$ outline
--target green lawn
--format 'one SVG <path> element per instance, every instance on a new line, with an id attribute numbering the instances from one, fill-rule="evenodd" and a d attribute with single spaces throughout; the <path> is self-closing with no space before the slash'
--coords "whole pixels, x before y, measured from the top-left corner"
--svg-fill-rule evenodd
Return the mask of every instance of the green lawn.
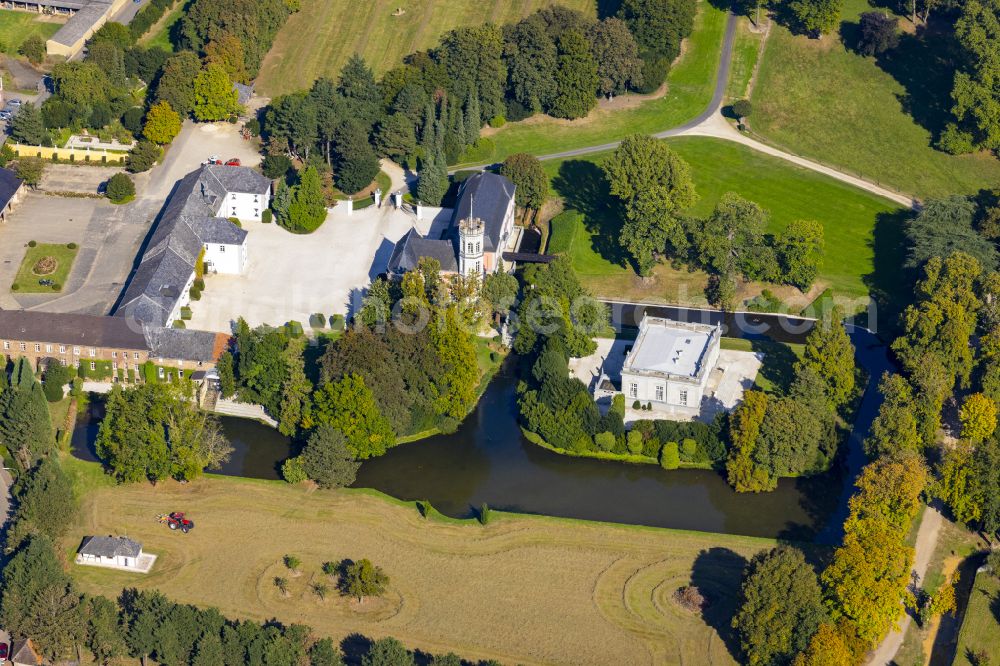
<path id="1" fill-rule="evenodd" d="M 761 42 L 764 36 L 760 33 L 751 32 L 751 21 L 745 17 L 740 17 L 733 50 L 730 74 L 727 89 L 727 96 L 730 101 L 747 97 L 754 69 L 759 59 Z"/>
<path id="2" fill-rule="evenodd" d="M 44 17 L 35 13 L 9 10 L 0 10 L 0 52 L 16 56 L 18 48 L 26 38 L 32 35 L 39 35 L 45 40 L 49 39 L 62 25 L 64 21 L 48 17 Z"/>
<path id="3" fill-rule="evenodd" d="M 819 278 L 820 287 L 830 287 L 838 298 L 863 299 L 873 292 L 882 301 L 901 290 L 899 267 L 902 263 L 902 221 L 907 214 L 895 204 L 835 180 L 731 143 L 714 139 L 689 137 L 668 140 L 671 147 L 691 165 L 699 200 L 690 213 L 705 217 L 724 193 L 734 191 L 771 211 L 771 231 L 779 231 L 793 219 L 814 219 L 825 225 L 826 254 Z M 609 198 L 608 186 L 599 165 L 607 153 L 544 163 L 554 194 L 562 198 L 566 207 L 580 211 L 584 214 L 554 219 L 550 247 L 568 253 L 583 282 L 599 296 L 642 298 L 629 290 L 638 279 L 617 242 L 620 220 L 618 209 Z M 662 289 L 643 299 L 703 305 L 704 273 L 662 266 L 657 270 Z M 573 229 L 560 228 L 567 220 Z"/>
<path id="4" fill-rule="evenodd" d="M 547 154 L 615 141 L 634 133 L 654 133 L 677 126 L 695 117 L 708 106 L 712 96 L 727 14 L 705 1 L 701 0 L 693 34 L 686 44 L 685 52 L 668 76 L 668 90 L 663 97 L 640 102 L 625 108 L 598 108 L 585 118 L 573 121 L 562 120 L 539 116 L 517 123 L 510 123 L 489 135 L 496 145 L 491 161 L 499 161 L 513 153 Z"/>
<path id="5" fill-rule="evenodd" d="M 404 56 L 436 45 L 441 35 L 456 27 L 477 25 L 489 20 L 497 25 L 513 22 L 553 2 L 549 0 L 395 0 L 391 2 L 360 2 L 356 0 L 302 0 L 300 10 L 289 18 L 278 34 L 261 67 L 257 88 L 264 95 L 275 96 L 310 87 L 315 79 L 322 76 L 335 78 L 348 58 L 358 52 L 378 74 L 401 64 Z M 559 4 L 596 16 L 597 0 L 560 0 Z"/>
<path id="6" fill-rule="evenodd" d="M 977 574 L 959 636 L 954 666 L 970 666 L 976 663 L 969 657 L 981 650 L 995 657 L 1000 655 L 1000 579 L 991 572 L 982 572 Z"/>
<path id="7" fill-rule="evenodd" d="M 843 168 L 895 189 L 923 198 L 971 192 L 1000 183 L 1000 161 L 988 155 L 950 156 L 931 147 L 937 133 L 946 121 L 951 104 L 952 69 L 940 52 L 948 39 L 938 33 L 925 40 L 905 35 L 895 55 L 880 62 L 847 49 L 837 35 L 815 40 L 793 35 L 784 27 L 773 25 L 753 94 L 754 113 L 750 123 L 754 131 L 778 147 Z M 866 0 L 845 0 L 842 29 L 849 43 L 857 32 L 857 15 L 870 9 Z"/>
<path id="8" fill-rule="evenodd" d="M 34 247 L 28 247 L 12 286 L 12 290 L 21 293 L 49 293 L 61 291 L 65 284 L 78 250 L 75 246 L 72 250 L 65 244 L 38 244 Z M 55 260 L 54 270 L 39 273 L 35 272 L 37 263 L 47 258 L 51 258 Z M 42 279 L 53 280 L 54 286 L 43 286 L 38 283 Z"/>
<path id="9" fill-rule="evenodd" d="M 140 41 L 145 46 L 150 48 L 154 47 L 158 47 L 168 52 L 172 52 L 174 48 L 170 35 L 172 28 L 176 24 L 183 18 L 186 3 L 182 0 L 144 35 Z"/>

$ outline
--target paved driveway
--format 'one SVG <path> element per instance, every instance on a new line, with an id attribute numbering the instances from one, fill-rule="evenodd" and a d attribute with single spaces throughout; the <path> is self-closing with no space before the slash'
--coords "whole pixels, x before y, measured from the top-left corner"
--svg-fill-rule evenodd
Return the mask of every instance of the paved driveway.
<path id="1" fill-rule="evenodd" d="M 115 174 L 123 171 L 121 167 L 91 166 L 76 166 L 65 164 L 50 164 L 46 166 L 39 186 L 40 190 L 51 193 L 69 192 L 94 195 L 98 193 L 99 186 Z"/>
<path id="2" fill-rule="evenodd" d="M 0 307 L 14 309 L 22 308 L 58 312 L 80 312 L 92 314 L 106 314 L 117 298 L 126 277 L 131 269 L 135 254 L 151 224 L 152 212 L 140 205 L 116 206 L 102 199 L 57 197 L 31 192 L 0 227 Z M 76 243 L 80 246 L 69 280 L 60 294 L 13 294 L 9 290 L 30 240 L 48 243 Z"/>
<path id="3" fill-rule="evenodd" d="M 232 324 L 241 315 L 252 325 L 265 324 L 279 325 L 295 319 L 308 328 L 310 313 L 323 313 L 327 317 L 335 313 L 346 314 L 353 311 L 371 280 L 385 269 L 395 243 L 416 221 L 413 216 L 384 204 L 381 210 L 370 206 L 348 217 L 341 207 L 328 214 L 327 221 L 315 232 L 308 235 L 294 235 L 276 224 L 249 223 L 244 225 L 248 232 L 248 264 L 244 275 L 211 275 L 206 278 L 206 288 L 200 301 L 192 303 L 193 317 L 188 327 L 230 333 Z M 428 215 L 418 227 L 425 232 L 432 222 Z M 451 210 L 438 213 L 440 220 L 450 218 Z"/>

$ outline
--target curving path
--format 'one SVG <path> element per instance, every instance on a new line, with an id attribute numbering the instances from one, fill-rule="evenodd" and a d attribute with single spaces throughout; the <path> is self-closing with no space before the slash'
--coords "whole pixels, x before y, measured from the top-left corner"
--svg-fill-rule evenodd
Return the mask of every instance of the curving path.
<path id="1" fill-rule="evenodd" d="M 730 72 L 733 47 L 738 19 L 736 15 L 729 12 L 713 96 L 707 108 L 698 116 L 682 125 L 664 130 L 653 135 L 658 139 L 685 136 L 698 136 L 722 139 L 738 143 L 756 151 L 787 161 L 796 165 L 828 176 L 882 197 L 906 207 L 914 207 L 918 202 L 912 197 L 903 195 L 866 180 L 781 150 L 751 138 L 736 130 L 721 114 Z M 596 145 L 537 156 L 541 160 L 563 159 L 611 150 L 619 146 L 620 140 Z M 485 169 L 493 164 L 484 164 L 470 167 L 463 167 L 463 170 Z"/>

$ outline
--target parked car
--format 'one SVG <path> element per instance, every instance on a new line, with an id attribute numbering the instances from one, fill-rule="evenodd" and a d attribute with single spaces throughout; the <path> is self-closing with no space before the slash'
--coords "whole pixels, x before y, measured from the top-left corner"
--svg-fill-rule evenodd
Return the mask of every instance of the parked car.
<path id="1" fill-rule="evenodd" d="M 8 644 L 4 642 L 5 643 L 0 643 L 0 661 L 3 661 L 7 659 L 8 655 L 9 648 Z"/>
<path id="2" fill-rule="evenodd" d="M 222 160 L 216 155 L 212 155 L 206 160 L 201 165 L 217 165 L 222 163 Z"/>
<path id="3" fill-rule="evenodd" d="M 9 120 L 12 116 L 11 112 L 4 110 L 5 111 L 0 111 L 0 120 L 4 121 Z"/>
<path id="4" fill-rule="evenodd" d="M 23 104 L 22 100 L 18 99 L 12 99 L 8 101 L 7 105 L 10 106 L 15 107 L 19 107 Z"/>
<path id="5" fill-rule="evenodd" d="M 232 158 L 225 162 L 226 167 L 227 166 L 241 166 L 241 161 L 237 158 Z"/>

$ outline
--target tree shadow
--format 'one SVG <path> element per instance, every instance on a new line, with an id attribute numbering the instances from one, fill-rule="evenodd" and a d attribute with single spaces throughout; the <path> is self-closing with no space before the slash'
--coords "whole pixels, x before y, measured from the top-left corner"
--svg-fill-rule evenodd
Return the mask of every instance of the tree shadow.
<path id="1" fill-rule="evenodd" d="M 903 33 L 896 48 L 876 57 L 876 64 L 904 87 L 905 93 L 897 95 L 904 111 L 932 134 L 932 140 L 937 138 L 952 118 L 951 109 L 952 105 L 951 94 L 955 72 L 960 61 L 960 50 L 949 21 L 933 17 L 926 26 L 918 26 L 915 34 Z"/>
<path id="2" fill-rule="evenodd" d="M 737 610 L 738 597 L 747 561 L 739 554 L 727 548 L 715 547 L 700 552 L 694 562 L 691 575 L 691 585 L 696 586 L 709 602 L 702 610 L 702 619 L 717 632 L 733 658 L 736 659 L 740 653 L 738 636 L 731 626 L 731 622 Z"/>
<path id="3" fill-rule="evenodd" d="M 619 238 L 623 222 L 623 212 L 620 205 L 612 197 L 609 190 L 610 185 L 602 169 L 594 162 L 582 160 L 568 160 L 561 164 L 558 173 L 551 183 L 556 193 L 562 197 L 567 208 L 575 209 L 583 214 L 585 228 L 591 236 L 591 245 L 595 252 L 608 261 L 620 266 L 625 267 L 629 265 L 629 256 L 619 242 Z"/>
<path id="4" fill-rule="evenodd" d="M 351 665 L 360 664 L 362 660 L 370 651 L 373 644 L 373 640 L 359 633 L 355 632 L 348 635 L 341 641 L 340 648 L 343 655 L 345 664 Z"/>
<path id="5" fill-rule="evenodd" d="M 906 236 L 906 226 L 913 213 L 902 209 L 877 214 L 870 245 L 874 255 L 872 272 L 862 277 L 875 305 L 875 320 L 866 312 L 854 320 L 858 325 L 889 334 L 897 328 L 901 313 L 913 298 L 911 286 L 917 277 L 913 271 L 905 268 L 908 243 Z"/>
<path id="6" fill-rule="evenodd" d="M 616 16 L 622 4 L 622 0 L 597 0 L 597 15 L 599 19 Z"/>
<path id="7" fill-rule="evenodd" d="M 822 570 L 827 563 L 829 549 L 813 543 L 835 514 L 840 500 L 845 468 L 836 460 L 828 472 L 796 478 L 794 484 L 799 497 L 799 504 L 810 520 L 805 523 L 790 523 L 778 534 L 777 539 L 802 550 L 807 560 L 818 570 Z"/>
<path id="8" fill-rule="evenodd" d="M 956 589 L 956 612 L 942 615 L 938 631 L 930 651 L 929 660 L 930 666 L 948 666 L 956 660 L 958 648 L 958 635 L 974 590 L 977 570 L 985 561 L 984 553 L 978 553 L 964 559 L 959 565 L 957 571 L 960 577 Z M 992 599 L 991 609 L 1000 623 L 1000 594 Z"/>
<path id="9" fill-rule="evenodd" d="M 778 393 L 785 394 L 789 390 L 794 379 L 794 367 L 797 362 L 798 358 L 788 345 L 777 343 L 768 339 L 752 339 L 751 343 L 753 352 L 761 352 L 764 356 L 764 361 L 758 373 L 760 377 L 771 383 Z"/>

